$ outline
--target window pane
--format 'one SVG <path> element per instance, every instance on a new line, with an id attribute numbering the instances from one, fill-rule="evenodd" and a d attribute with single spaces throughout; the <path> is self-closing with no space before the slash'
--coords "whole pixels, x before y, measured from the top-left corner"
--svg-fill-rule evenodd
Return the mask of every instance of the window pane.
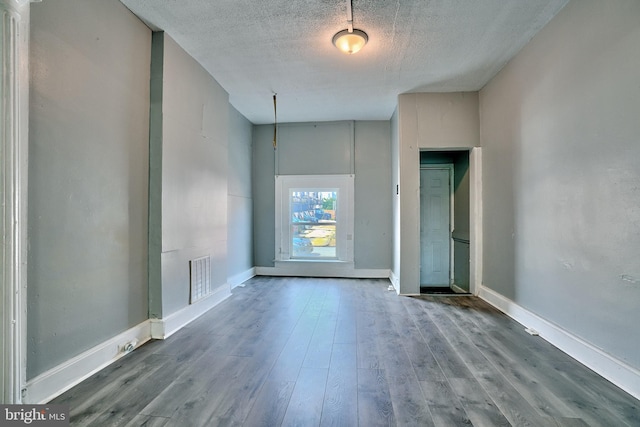
<path id="1" fill-rule="evenodd" d="M 296 189 L 290 191 L 290 201 L 291 253 L 293 258 L 328 258 L 337 259 L 336 242 L 336 213 L 338 201 L 338 189 Z"/>

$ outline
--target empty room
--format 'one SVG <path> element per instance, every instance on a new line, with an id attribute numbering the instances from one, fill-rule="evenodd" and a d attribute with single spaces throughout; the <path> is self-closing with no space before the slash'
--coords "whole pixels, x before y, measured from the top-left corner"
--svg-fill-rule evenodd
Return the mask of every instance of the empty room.
<path id="1" fill-rule="evenodd" d="M 31 411 L 60 410 L 68 426 L 323 426 L 327 425 L 506 426 L 640 426 L 640 119 L 640 2 L 633 0 L 426 1 L 422 0 L 161 1 L 139 0 L 0 0 L 2 43 L 0 126 L 2 198 L 1 424 Z"/>

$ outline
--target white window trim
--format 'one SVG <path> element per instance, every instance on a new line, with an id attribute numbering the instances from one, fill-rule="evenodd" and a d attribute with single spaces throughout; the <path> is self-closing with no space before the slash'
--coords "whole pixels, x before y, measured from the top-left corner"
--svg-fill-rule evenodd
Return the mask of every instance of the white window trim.
<path id="1" fill-rule="evenodd" d="M 353 263 L 354 207 L 354 175 L 275 175 L 275 261 L 307 263 L 319 262 L 324 263 Z M 336 243 L 337 259 L 330 259 L 322 258 L 317 260 L 304 258 L 292 258 L 290 247 L 290 229 L 289 225 L 290 217 L 289 199 L 290 189 L 307 189 L 309 188 L 325 189 L 338 189 L 339 195 L 339 206 L 336 221 L 338 225 Z"/>

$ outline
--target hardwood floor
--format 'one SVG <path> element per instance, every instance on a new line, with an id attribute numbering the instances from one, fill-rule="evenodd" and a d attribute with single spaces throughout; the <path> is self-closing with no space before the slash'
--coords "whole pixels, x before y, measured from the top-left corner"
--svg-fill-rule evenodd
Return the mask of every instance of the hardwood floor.
<path id="1" fill-rule="evenodd" d="M 258 277 L 233 290 L 233 296 L 165 341 L 152 341 L 55 399 L 53 403 L 70 404 L 72 425 L 79 426 L 350 426 L 618 426 L 640 426 L 640 402 L 565 355 L 540 338 L 527 334 L 523 327 L 476 297 L 462 296 L 399 297 L 387 290 L 388 280 L 283 278 Z"/>

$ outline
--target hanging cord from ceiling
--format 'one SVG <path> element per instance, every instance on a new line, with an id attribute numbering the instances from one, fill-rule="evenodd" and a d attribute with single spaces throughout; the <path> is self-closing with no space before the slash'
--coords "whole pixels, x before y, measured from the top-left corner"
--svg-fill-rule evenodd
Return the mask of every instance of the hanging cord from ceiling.
<path id="1" fill-rule="evenodd" d="M 277 145 L 277 103 L 276 99 L 277 95 L 278 94 L 274 93 L 273 96 L 274 117 L 274 127 L 273 146 L 274 150 L 276 149 Z"/>

